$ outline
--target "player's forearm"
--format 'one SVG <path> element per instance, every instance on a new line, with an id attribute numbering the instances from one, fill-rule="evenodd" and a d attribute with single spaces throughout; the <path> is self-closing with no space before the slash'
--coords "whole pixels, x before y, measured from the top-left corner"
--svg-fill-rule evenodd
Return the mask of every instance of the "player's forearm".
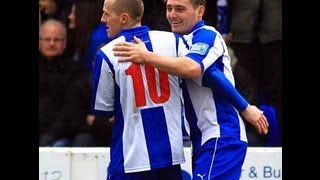
<path id="1" fill-rule="evenodd" d="M 152 66 L 157 68 L 169 74 L 181 77 L 188 78 L 195 78 L 200 76 L 201 74 L 201 69 L 200 65 L 196 62 L 187 57 L 167 57 L 158 55 L 155 53 L 150 52 L 145 55 L 145 63 Z"/>
<path id="2" fill-rule="evenodd" d="M 232 104 L 235 108 L 241 112 L 245 110 L 248 107 L 249 103 L 245 100 L 247 99 L 243 98 L 233 85 L 231 83 L 221 71 L 216 68 L 213 68 L 206 72 L 205 71 L 204 77 L 207 81 L 202 84 L 209 87 L 210 87 L 216 91 L 214 92 L 222 96 L 227 99 L 228 102 Z"/>

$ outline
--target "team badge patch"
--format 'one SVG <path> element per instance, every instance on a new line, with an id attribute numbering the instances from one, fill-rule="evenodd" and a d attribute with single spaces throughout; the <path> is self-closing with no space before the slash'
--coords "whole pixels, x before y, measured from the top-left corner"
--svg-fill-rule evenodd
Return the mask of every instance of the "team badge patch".
<path id="1" fill-rule="evenodd" d="M 207 50 L 209 46 L 208 44 L 200 43 L 195 43 L 197 44 L 193 44 L 189 52 L 192 53 L 196 53 L 202 55 L 204 55 Z"/>

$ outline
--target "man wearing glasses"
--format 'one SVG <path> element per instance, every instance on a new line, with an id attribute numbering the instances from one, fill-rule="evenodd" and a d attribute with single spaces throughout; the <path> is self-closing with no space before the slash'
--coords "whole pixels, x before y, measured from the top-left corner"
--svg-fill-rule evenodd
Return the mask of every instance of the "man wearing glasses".
<path id="1" fill-rule="evenodd" d="M 81 135 L 86 127 L 86 123 L 85 119 L 90 106 L 91 87 L 89 74 L 75 62 L 65 56 L 64 53 L 67 42 L 66 28 L 60 21 L 51 19 L 46 21 L 40 26 L 39 37 L 39 146 L 42 147 L 50 146 L 57 147 L 74 146 L 74 140 L 77 135 Z M 86 137 L 78 140 L 83 142 L 85 139 L 91 142 L 92 139 Z M 91 144 L 87 142 L 83 144 Z"/>

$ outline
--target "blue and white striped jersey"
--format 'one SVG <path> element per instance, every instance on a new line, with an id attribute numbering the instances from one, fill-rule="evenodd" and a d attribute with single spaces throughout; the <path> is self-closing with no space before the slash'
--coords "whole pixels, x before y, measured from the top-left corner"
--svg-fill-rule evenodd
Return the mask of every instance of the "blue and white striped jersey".
<path id="1" fill-rule="evenodd" d="M 185 108 L 185 114 L 190 130 L 190 139 L 192 140 L 193 148 L 193 152 L 196 152 L 208 139 L 218 137 L 234 137 L 247 142 L 246 133 L 244 123 L 235 107 L 227 101 L 227 99 L 216 92 L 211 83 L 210 76 L 211 72 L 215 68 L 221 71 L 232 84 L 234 87 L 234 78 L 232 72 L 230 59 L 226 45 L 223 40 L 222 37 L 216 29 L 210 26 L 206 26 L 202 20 L 195 25 L 190 34 L 182 36 L 186 39 L 188 50 L 190 51 L 185 55 L 199 63 L 202 69 L 202 73 L 201 77 L 192 79 L 184 79 L 182 87 L 183 87 L 183 92 Z"/>
<path id="2" fill-rule="evenodd" d="M 97 55 L 97 60 L 94 72 L 94 84 L 93 109 L 96 113 L 109 114 L 114 114 L 115 119 L 113 137 L 111 147 L 111 160 L 109 166 L 109 173 L 124 173 L 137 172 L 170 166 L 185 162 L 183 150 L 181 107 L 181 90 L 178 77 L 169 75 L 164 72 L 147 65 L 137 64 L 131 62 L 119 63 L 112 50 L 115 43 L 120 42 L 134 42 L 133 35 L 141 39 L 146 45 L 149 51 L 153 51 L 162 55 L 174 57 L 181 55 L 178 49 L 185 49 L 185 46 L 181 38 L 172 33 L 156 31 L 152 31 L 145 26 L 134 28 L 121 31 L 118 37 L 106 45 L 101 48 Z"/>

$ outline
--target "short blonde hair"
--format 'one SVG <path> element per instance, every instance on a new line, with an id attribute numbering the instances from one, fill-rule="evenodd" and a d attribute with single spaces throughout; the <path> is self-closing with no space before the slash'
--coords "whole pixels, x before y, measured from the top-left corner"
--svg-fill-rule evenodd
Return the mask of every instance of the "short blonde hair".
<path id="1" fill-rule="evenodd" d="M 133 20 L 140 22 L 142 18 L 144 11 L 144 5 L 142 0 L 115 0 L 113 5 L 116 13 L 118 14 L 127 13 L 130 15 Z"/>

